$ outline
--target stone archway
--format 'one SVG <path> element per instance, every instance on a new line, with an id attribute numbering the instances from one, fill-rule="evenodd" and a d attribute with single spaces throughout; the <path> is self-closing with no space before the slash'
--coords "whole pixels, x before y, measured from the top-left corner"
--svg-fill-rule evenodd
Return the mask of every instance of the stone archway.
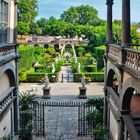
<path id="1" fill-rule="evenodd" d="M 44 44 L 44 48 L 48 49 L 47 48 L 50 46 L 48 44 Z"/>
<path id="2" fill-rule="evenodd" d="M 129 87 L 126 91 L 123 98 L 122 106 L 122 110 L 126 110 L 131 112 L 129 113 L 135 115 L 140 115 L 140 95 L 136 89 L 132 87 Z"/>
<path id="3" fill-rule="evenodd" d="M 4 72 L 8 75 L 10 82 L 10 86 L 12 86 L 10 87 L 15 86 L 15 78 L 13 72 L 9 69 Z"/>
<path id="4" fill-rule="evenodd" d="M 68 51 L 69 53 L 72 48 L 72 45 L 70 44 L 66 44 L 65 47 L 66 53 Z"/>
<path id="5" fill-rule="evenodd" d="M 54 44 L 54 49 L 57 51 L 59 51 L 59 44 Z"/>
<path id="6" fill-rule="evenodd" d="M 110 69 L 108 73 L 107 82 L 107 86 L 112 87 L 116 94 L 118 95 L 119 94 L 118 91 L 118 77 L 116 73 L 113 69 Z"/>

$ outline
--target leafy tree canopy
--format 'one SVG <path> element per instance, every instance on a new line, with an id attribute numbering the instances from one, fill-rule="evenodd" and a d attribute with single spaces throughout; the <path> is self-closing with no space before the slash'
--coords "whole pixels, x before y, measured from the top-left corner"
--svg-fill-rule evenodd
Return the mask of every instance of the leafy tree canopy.
<path id="1" fill-rule="evenodd" d="M 29 34 L 30 30 L 30 28 L 29 23 L 25 22 L 18 22 L 18 34 L 22 35 L 26 35 Z"/>
<path id="2" fill-rule="evenodd" d="M 80 5 L 82 6 L 74 7 L 73 6 L 71 7 L 66 11 L 65 10 L 63 14 L 61 14 L 61 20 L 66 21 L 64 22 L 75 23 L 82 25 L 98 25 L 99 23 L 99 19 L 97 13 L 98 13 L 96 9 L 88 5 Z"/>
<path id="3" fill-rule="evenodd" d="M 47 24 L 47 20 L 44 18 L 40 18 L 42 19 L 37 20 L 37 22 L 36 22 L 38 26 L 42 31 L 43 32 L 41 33 L 45 35 L 46 33 L 45 29 Z"/>
<path id="4" fill-rule="evenodd" d="M 18 6 L 18 21 L 27 22 L 29 23 L 34 22 L 35 18 L 38 14 L 38 1 L 36 0 L 20 0 Z"/>

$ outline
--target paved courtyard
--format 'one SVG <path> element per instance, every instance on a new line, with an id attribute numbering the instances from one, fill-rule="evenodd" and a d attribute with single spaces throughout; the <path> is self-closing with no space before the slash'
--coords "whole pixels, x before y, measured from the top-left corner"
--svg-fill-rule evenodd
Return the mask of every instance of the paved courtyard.
<path id="1" fill-rule="evenodd" d="M 51 96 L 77 96 L 79 93 L 79 88 L 81 85 L 81 83 L 50 83 L 51 91 L 50 90 Z M 37 95 L 42 96 L 43 94 L 42 87 L 43 89 L 44 84 L 36 83 L 20 83 L 19 88 L 19 90 L 20 92 L 29 90 L 33 89 L 33 92 Z M 98 82 L 100 83 L 90 83 L 86 85 L 87 89 L 87 95 L 90 96 L 99 95 L 103 95 L 103 87 L 104 83 L 102 82 Z"/>
<path id="2" fill-rule="evenodd" d="M 45 137 L 35 137 L 34 140 L 90 140 L 94 139 L 89 136 L 77 136 L 78 132 L 78 107 L 60 107 L 56 106 L 56 107 L 49 106 L 45 106 Z M 44 84 L 36 83 L 20 83 L 19 88 L 19 92 L 26 91 L 31 91 L 36 94 L 39 98 L 40 101 L 53 102 L 84 102 L 87 100 L 85 99 L 78 99 L 79 89 L 81 85 L 81 83 L 71 83 L 73 82 L 68 83 L 66 78 L 65 80 L 64 78 L 64 83 L 59 82 L 57 83 L 50 83 L 51 91 L 50 90 L 51 98 L 52 99 L 42 99 L 43 92 L 42 89 L 44 86 Z M 90 83 L 86 84 L 87 90 L 87 96 L 88 98 L 92 98 L 98 96 L 103 96 L 103 89 L 104 83 L 102 82 L 98 82 L 100 83 L 94 82 L 96 83 Z M 62 73 L 64 74 L 71 73 L 71 71 L 70 67 L 62 67 L 62 71 L 60 73 L 60 77 Z M 61 77 L 60 80 L 58 81 L 61 81 Z"/>

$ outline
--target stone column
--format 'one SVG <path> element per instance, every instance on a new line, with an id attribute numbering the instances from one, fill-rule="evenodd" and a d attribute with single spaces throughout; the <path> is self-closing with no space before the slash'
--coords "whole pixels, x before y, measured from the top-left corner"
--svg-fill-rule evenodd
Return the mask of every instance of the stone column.
<path id="1" fill-rule="evenodd" d="M 125 47 L 130 47 L 130 0 L 122 0 L 122 46 Z"/>
<path id="2" fill-rule="evenodd" d="M 16 84 L 15 82 L 16 87 L 14 91 L 14 96 L 16 97 L 14 101 L 14 130 L 15 134 L 18 134 L 19 126 L 18 119 L 19 121 L 19 100 L 18 95 L 19 91 L 18 84 L 19 86 L 18 75 L 18 69 L 19 59 L 18 46 L 16 44 L 15 48 L 15 50 L 17 57 L 15 60 L 16 66 L 15 64 L 16 79 Z M 14 22 L 14 34 L 13 32 L 14 36 L 13 41 L 15 44 L 17 43 L 17 6 L 18 4 L 17 0 L 15 0 L 15 4 L 14 15 L 15 16 L 14 19 L 15 19 Z"/>
<path id="3" fill-rule="evenodd" d="M 112 43 L 112 37 L 113 39 L 112 34 L 112 10 L 113 0 L 107 0 L 106 4 L 107 6 L 107 41 L 106 39 L 107 43 Z"/>
<path id="4" fill-rule="evenodd" d="M 106 46 L 106 51 L 104 57 L 105 72 L 104 81 L 105 79 L 104 92 L 105 96 L 107 99 L 107 92 L 106 88 L 107 84 L 107 59 L 106 57 L 108 53 L 108 43 L 112 43 L 113 38 L 112 35 L 112 10 L 113 0 L 108 0 L 106 1 L 107 9 L 107 32 L 106 37 L 107 35 Z M 108 112 L 108 104 L 106 99 L 104 101 L 104 122 L 107 126 Z"/>

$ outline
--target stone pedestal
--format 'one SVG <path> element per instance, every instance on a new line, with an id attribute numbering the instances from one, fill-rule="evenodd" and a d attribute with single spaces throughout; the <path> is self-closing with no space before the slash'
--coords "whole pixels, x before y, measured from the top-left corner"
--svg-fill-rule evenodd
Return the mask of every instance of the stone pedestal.
<path id="1" fill-rule="evenodd" d="M 43 90 L 43 94 L 42 98 L 45 99 L 50 99 L 51 98 L 50 93 L 50 91 L 51 87 L 43 87 L 42 90 Z"/>
<path id="2" fill-rule="evenodd" d="M 86 93 L 87 88 L 85 87 L 79 87 L 79 92 L 80 92 L 78 96 L 79 99 L 86 99 L 87 98 Z"/>

